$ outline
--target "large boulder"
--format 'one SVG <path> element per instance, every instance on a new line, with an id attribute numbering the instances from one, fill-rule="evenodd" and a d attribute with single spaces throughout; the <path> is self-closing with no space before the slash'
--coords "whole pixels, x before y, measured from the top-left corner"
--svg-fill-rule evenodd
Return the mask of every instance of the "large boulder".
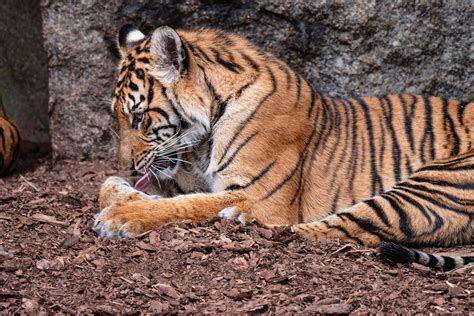
<path id="1" fill-rule="evenodd" d="M 39 2 L 28 0 L 0 0 L 0 102 L 4 104 L 7 114 L 11 120 L 15 122 L 19 129 L 23 140 L 22 145 L 23 150 L 45 153 L 49 151 L 49 136 L 48 95 L 48 80 L 47 57 L 43 45 L 41 28 L 42 26 Z"/>
<path id="2" fill-rule="evenodd" d="M 49 101 L 52 112 L 50 121 L 53 150 L 57 156 L 69 158 L 110 158 L 114 156 L 116 141 L 114 120 L 109 109 L 116 73 L 117 52 L 115 48 L 115 35 L 121 24 L 132 22 L 148 32 L 160 24 L 178 28 L 217 27 L 243 35 L 264 49 L 282 58 L 303 75 L 320 91 L 333 95 L 346 96 L 354 94 L 383 94 L 391 92 L 404 92 L 470 99 L 474 96 L 471 51 L 473 43 L 471 25 L 473 11 L 467 1 L 444 2 L 374 1 L 347 2 L 341 1 L 236 0 L 230 1 L 156 1 L 148 0 L 80 1 L 73 5 L 66 5 L 61 1 L 42 0 L 43 33 L 49 60 Z"/>

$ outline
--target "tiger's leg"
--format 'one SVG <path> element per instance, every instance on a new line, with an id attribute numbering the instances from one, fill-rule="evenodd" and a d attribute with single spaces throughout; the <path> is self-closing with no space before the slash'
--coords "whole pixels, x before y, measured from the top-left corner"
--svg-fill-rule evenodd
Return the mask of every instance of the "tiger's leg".
<path id="1" fill-rule="evenodd" d="M 202 221 L 216 216 L 223 208 L 235 206 L 241 208 L 245 207 L 246 201 L 243 194 L 230 191 L 219 192 L 221 193 L 195 194 L 191 194 L 153 200 L 140 200 L 129 202 L 118 202 L 111 205 L 102 210 L 96 218 L 93 228 L 100 236 L 111 238 L 115 238 L 132 237 L 144 232 L 154 229 L 167 222 L 178 221 L 188 219 L 195 221 Z"/>
<path id="2" fill-rule="evenodd" d="M 308 237 L 318 239 L 331 239 L 335 238 L 357 242 L 369 246 L 377 246 L 382 240 L 413 244 L 426 244 L 446 246 L 474 242 L 474 150 L 466 154 L 445 160 L 436 161 L 420 169 L 408 178 L 384 193 L 329 216 L 319 221 L 291 226 L 294 231 Z"/>
<path id="3" fill-rule="evenodd" d="M 133 187 L 126 179 L 119 177 L 114 176 L 107 178 L 101 186 L 100 191 L 99 200 L 99 204 L 101 209 L 105 208 L 117 202 L 123 202 L 139 200 L 153 200 L 160 197 L 155 195 L 149 195 L 141 192 L 133 188 Z"/>

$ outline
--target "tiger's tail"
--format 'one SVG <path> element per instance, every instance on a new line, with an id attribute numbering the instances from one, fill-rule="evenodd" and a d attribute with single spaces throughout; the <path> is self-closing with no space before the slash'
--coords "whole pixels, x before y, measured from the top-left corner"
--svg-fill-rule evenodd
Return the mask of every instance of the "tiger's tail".
<path id="1" fill-rule="evenodd" d="M 446 272 L 474 262 L 474 256 L 446 256 L 430 254 L 417 250 L 409 248 L 390 242 L 382 242 L 378 248 L 381 259 L 386 259 L 398 263 L 406 264 L 414 262 L 431 268 L 439 268 Z"/>

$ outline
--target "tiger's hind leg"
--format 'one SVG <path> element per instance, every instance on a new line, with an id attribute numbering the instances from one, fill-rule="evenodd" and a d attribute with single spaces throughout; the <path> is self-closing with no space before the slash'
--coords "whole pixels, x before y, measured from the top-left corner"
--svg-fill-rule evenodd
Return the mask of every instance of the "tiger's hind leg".
<path id="1" fill-rule="evenodd" d="M 435 161 L 414 172 L 408 179 L 401 182 L 386 192 L 329 216 L 319 221 L 291 226 L 293 230 L 298 233 L 313 239 L 339 239 L 358 242 L 367 246 L 375 247 L 383 241 L 388 241 L 416 245 L 434 245 L 445 246 L 465 244 L 474 242 L 474 150 L 465 154 L 448 159 Z"/>

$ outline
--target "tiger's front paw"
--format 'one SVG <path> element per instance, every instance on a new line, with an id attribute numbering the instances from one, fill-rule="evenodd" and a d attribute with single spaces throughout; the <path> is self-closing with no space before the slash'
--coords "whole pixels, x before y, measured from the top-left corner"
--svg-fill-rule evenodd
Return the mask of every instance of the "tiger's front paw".
<path id="1" fill-rule="evenodd" d="M 218 214 L 219 217 L 229 220 L 234 220 L 244 224 L 254 221 L 255 219 L 253 218 L 246 212 L 237 207 L 233 206 L 234 207 L 228 207 L 221 210 Z"/>
<path id="2" fill-rule="evenodd" d="M 116 203 L 101 210 L 101 212 L 95 215 L 94 223 L 92 228 L 95 233 L 99 236 L 111 239 L 120 239 L 130 237 L 135 237 L 149 230 L 142 219 L 133 212 L 137 210 L 133 207 L 133 203 Z"/>
<path id="3" fill-rule="evenodd" d="M 115 203 L 123 201 L 148 200 L 151 200 L 159 198 L 159 196 L 146 194 L 137 190 L 125 179 L 120 177 L 113 176 L 106 179 L 104 183 L 101 186 L 99 200 L 99 204 L 102 210 Z"/>

